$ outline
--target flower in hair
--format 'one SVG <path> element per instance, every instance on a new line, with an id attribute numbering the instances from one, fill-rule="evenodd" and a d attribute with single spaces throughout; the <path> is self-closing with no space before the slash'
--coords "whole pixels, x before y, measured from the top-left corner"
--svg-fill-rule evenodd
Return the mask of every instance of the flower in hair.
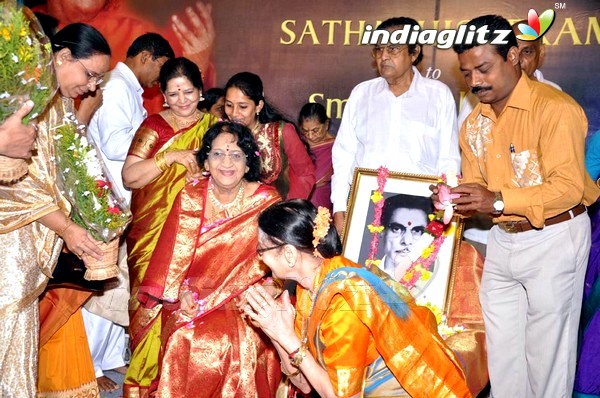
<path id="1" fill-rule="evenodd" d="M 312 242 L 315 249 L 314 253 L 316 256 L 320 256 L 316 249 L 320 242 L 327 234 L 331 224 L 331 216 L 329 211 L 327 208 L 319 206 L 317 214 L 315 218 L 313 232 L 313 238 L 314 238 Z"/>

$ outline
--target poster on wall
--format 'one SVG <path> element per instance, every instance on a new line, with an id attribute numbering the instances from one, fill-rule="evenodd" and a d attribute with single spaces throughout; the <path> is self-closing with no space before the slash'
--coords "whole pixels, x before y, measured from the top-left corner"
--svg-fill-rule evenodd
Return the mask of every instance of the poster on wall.
<path id="1" fill-rule="evenodd" d="M 395 16 L 407 16 L 418 20 L 424 29 L 453 29 L 479 15 L 498 13 L 513 22 L 526 18 L 530 8 L 540 13 L 549 8 L 555 11 L 556 19 L 544 38 L 545 56 L 541 68 L 546 78 L 558 84 L 586 110 L 591 132 L 600 129 L 600 99 L 595 92 L 600 54 L 599 2 L 590 0 L 568 0 L 564 2 L 506 0 L 501 2 L 466 0 L 426 0 L 416 3 L 408 0 L 344 1 L 329 0 L 281 1 L 235 0 L 207 1 L 199 5 L 195 0 L 166 1 L 162 0 L 101 0 L 81 2 L 76 0 L 30 0 L 25 3 L 58 18 L 61 25 L 77 21 L 87 22 L 97 27 L 107 38 L 113 49 L 113 63 L 124 58 L 127 47 L 138 35 L 151 31 L 159 32 L 169 39 L 178 55 L 184 54 L 199 64 L 203 70 L 208 86 L 224 85 L 229 77 L 240 71 L 250 71 L 262 76 L 266 98 L 294 120 L 303 103 L 310 102 L 323 103 L 333 119 L 341 118 L 345 101 L 356 84 L 377 76 L 369 46 L 360 44 L 365 27 Z M 425 45 L 424 58 L 418 68 L 423 75 L 440 80 L 450 87 L 458 104 L 467 89 L 459 71 L 457 57 L 453 50 Z"/>

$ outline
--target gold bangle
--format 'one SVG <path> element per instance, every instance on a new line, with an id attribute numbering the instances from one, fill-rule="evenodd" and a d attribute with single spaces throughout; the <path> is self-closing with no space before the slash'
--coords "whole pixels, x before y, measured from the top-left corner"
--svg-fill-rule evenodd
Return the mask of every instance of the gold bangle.
<path id="1" fill-rule="evenodd" d="M 290 356 L 290 362 L 292 366 L 299 368 L 303 360 L 306 355 L 307 349 L 306 345 L 303 344 L 297 351 L 293 352 Z"/>
<path id="2" fill-rule="evenodd" d="M 62 238 L 67 229 L 73 224 L 69 218 L 68 217 L 65 225 L 61 230 L 57 231 L 56 230 L 57 235 L 61 237 Z"/>
<path id="3" fill-rule="evenodd" d="M 161 173 L 168 169 L 170 166 L 167 162 L 166 155 L 166 151 L 163 151 L 158 153 L 158 154 L 154 156 L 154 161 L 156 166 L 159 170 Z"/>
<path id="4" fill-rule="evenodd" d="M 280 366 L 282 374 L 289 378 L 294 377 L 300 374 L 301 370 L 298 368 L 295 372 L 289 373 L 288 374 L 284 368 L 283 363 L 280 363 Z"/>

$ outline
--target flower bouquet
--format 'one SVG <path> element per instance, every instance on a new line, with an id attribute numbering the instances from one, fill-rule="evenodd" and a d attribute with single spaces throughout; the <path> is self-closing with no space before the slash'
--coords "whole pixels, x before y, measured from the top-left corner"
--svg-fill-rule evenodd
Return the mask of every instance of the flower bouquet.
<path id="1" fill-rule="evenodd" d="M 51 44 L 31 10 L 25 7 L 19 8 L 9 1 L 0 2 L 0 124 L 14 113 L 26 101 L 30 99 L 34 102 L 34 108 L 24 119 L 24 124 L 37 117 L 46 107 L 53 97 L 58 87 L 54 72 Z M 0 156 L 0 183 L 8 183 L 17 180 L 27 173 L 27 164 L 25 160 Z"/>
<path id="2" fill-rule="evenodd" d="M 98 155 L 97 148 L 88 141 L 85 135 L 85 125 L 79 125 L 73 114 L 67 113 L 63 119 L 64 123 L 58 127 L 55 136 L 56 159 L 59 179 L 62 183 L 63 193 L 72 205 L 72 218 L 75 223 L 88 230 L 95 239 L 103 241 L 104 256 L 100 262 L 87 255 L 84 260 L 87 270 L 84 277 L 89 280 L 102 280 L 116 276 L 119 272 L 117 264 L 119 237 L 124 231 L 131 219 L 131 213 L 124 199 L 117 194 L 113 189 L 105 167 Z"/>

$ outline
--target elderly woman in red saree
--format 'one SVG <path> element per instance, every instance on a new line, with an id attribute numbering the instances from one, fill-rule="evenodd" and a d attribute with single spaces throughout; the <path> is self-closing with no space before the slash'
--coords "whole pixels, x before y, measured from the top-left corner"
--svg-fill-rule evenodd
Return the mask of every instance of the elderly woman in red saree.
<path id="1" fill-rule="evenodd" d="M 269 284 L 268 269 L 258 258 L 256 251 L 258 236 L 257 220 L 259 213 L 281 199 L 274 188 L 260 183 L 260 154 L 250 131 L 238 123 L 220 122 L 207 131 L 197 158 L 211 177 L 189 182 L 178 195 L 167 219 L 139 292 L 139 298 L 147 307 L 156 307 L 162 301 L 163 341 L 163 355 L 158 397 L 274 397 L 281 376 L 276 352 L 266 336 L 249 324 L 238 310 L 234 299 L 254 283 Z"/>
<path id="2" fill-rule="evenodd" d="M 249 303 L 242 308 L 272 340 L 280 356 L 282 370 L 294 385 L 307 394 L 312 388 L 322 397 L 409 397 L 471 397 L 462 369 L 457 359 L 437 333 L 435 318 L 427 308 L 416 306 L 410 294 L 401 286 L 375 267 L 369 270 L 341 256 L 341 244 L 335 228 L 331 227 L 329 210 L 322 208 L 316 209 L 309 201 L 294 200 L 275 204 L 259 216 L 259 245 L 257 251 L 276 277 L 298 281 L 296 308 L 291 304 L 287 292 L 283 294 L 281 302 L 277 302 L 260 286 L 250 287 L 245 297 Z"/>
<path id="3" fill-rule="evenodd" d="M 124 184 L 133 189 L 131 207 L 133 217 L 130 230 L 127 236 L 128 262 L 130 275 L 131 292 L 129 333 L 131 340 L 132 356 L 125 380 L 124 390 L 125 396 L 143 397 L 148 395 L 153 382 L 157 383 L 160 340 L 160 307 L 149 309 L 138 306 L 137 293 L 167 216 L 177 194 L 184 187 L 186 174 L 199 175 L 200 170 L 195 159 L 195 154 L 204 134 L 216 120 L 211 114 L 204 114 L 196 109 L 201 96 L 202 86 L 201 74 L 197 66 L 185 58 L 176 58 L 167 61 L 161 69 L 159 80 L 167 108 L 158 114 L 151 115 L 142 124 L 133 139 L 122 173 Z"/>

